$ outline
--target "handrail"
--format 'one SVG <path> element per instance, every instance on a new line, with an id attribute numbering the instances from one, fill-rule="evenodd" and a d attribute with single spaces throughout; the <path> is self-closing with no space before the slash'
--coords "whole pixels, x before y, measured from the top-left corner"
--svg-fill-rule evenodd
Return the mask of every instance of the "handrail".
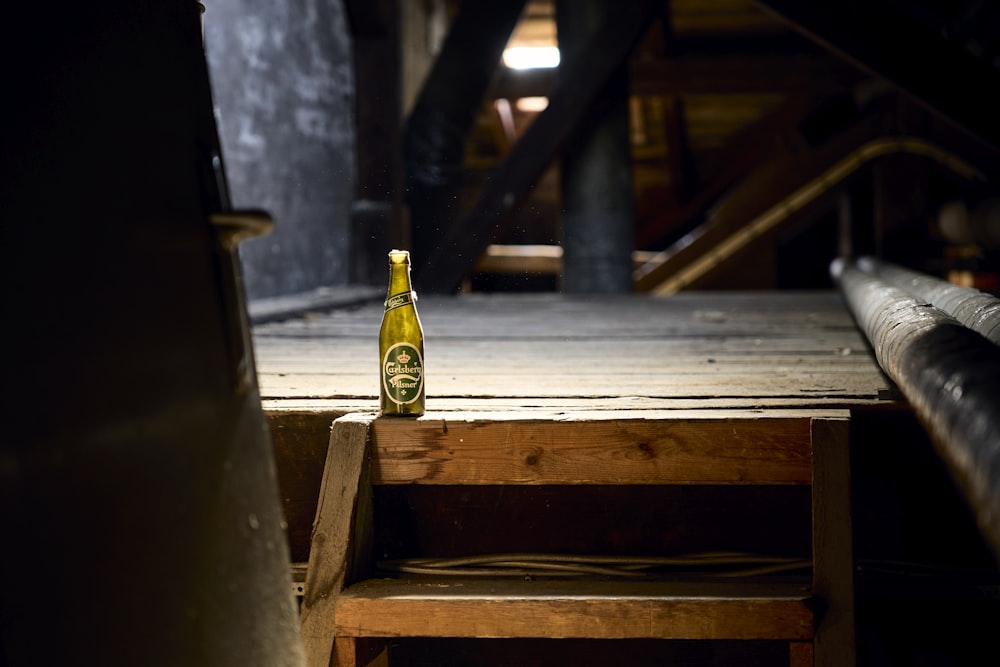
<path id="1" fill-rule="evenodd" d="M 995 556 L 1000 560 L 1000 349 L 982 336 L 932 305 L 862 269 L 854 262 L 838 259 L 831 264 L 831 274 L 842 292 L 857 322 L 871 343 L 880 366 L 899 388 L 930 435 L 939 454 L 949 469 Z"/>

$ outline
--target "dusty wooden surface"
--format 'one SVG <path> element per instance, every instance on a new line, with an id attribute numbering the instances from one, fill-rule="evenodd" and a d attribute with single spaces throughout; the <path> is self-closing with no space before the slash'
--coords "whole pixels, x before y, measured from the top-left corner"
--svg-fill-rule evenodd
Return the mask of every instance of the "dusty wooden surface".
<path id="1" fill-rule="evenodd" d="M 695 408 L 853 407 L 894 403 L 897 393 L 878 368 L 863 336 L 835 291 L 804 292 L 686 293 L 661 298 L 639 295 L 604 297 L 572 297 L 554 294 L 427 296 L 416 304 L 426 333 L 427 412 L 466 410 L 645 410 Z M 378 373 L 377 335 L 382 312 L 380 301 L 277 322 L 261 323 L 253 327 L 259 381 L 265 409 L 271 412 L 321 412 L 335 415 L 377 409 Z"/>
<path id="2" fill-rule="evenodd" d="M 896 392 L 878 368 L 863 337 L 835 291 L 804 292 L 684 293 L 669 297 L 567 297 L 551 294 L 424 297 L 417 303 L 426 334 L 428 418 L 466 421 L 481 413 L 531 413 L 539 418 L 589 419 L 597 415 L 625 419 L 657 419 L 665 412 L 725 409 L 740 420 L 760 415 L 762 410 L 810 408 L 819 417 L 824 410 L 899 405 Z M 378 369 L 377 335 L 382 311 L 380 298 L 366 303 L 340 301 L 336 308 L 253 325 L 260 387 L 271 425 L 293 560 L 305 562 L 333 419 L 351 412 L 374 412 L 377 407 Z M 273 312 L 292 312 L 297 304 L 269 303 Z M 419 477 L 420 459 L 399 462 Z"/>
<path id="3" fill-rule="evenodd" d="M 812 636 L 813 615 L 808 605 L 808 588 L 792 584 L 731 585 L 722 583 L 594 581 L 456 580 L 452 579 L 371 579 L 345 590 L 337 603 L 336 633 L 340 635 L 393 637 L 448 636 L 454 637 L 643 638 L 807 639 Z M 481 614 L 484 601 L 491 602 L 489 614 Z"/>
<path id="4" fill-rule="evenodd" d="M 425 328 L 428 413 L 418 420 L 379 419 L 372 422 L 372 482 L 408 489 L 478 487 L 499 477 L 504 485 L 590 484 L 629 489 L 657 483 L 746 484 L 755 481 L 787 487 L 812 483 L 809 420 L 845 418 L 851 408 L 899 407 L 897 394 L 878 368 L 864 338 L 835 291 L 793 293 L 687 293 L 670 297 L 569 297 L 557 295 L 481 295 L 422 298 L 417 305 Z M 376 414 L 378 381 L 377 334 L 383 306 L 377 301 L 253 326 L 259 382 L 279 454 L 294 457 L 303 450 L 290 439 L 298 423 L 317 438 L 330 434 L 320 426 L 350 412 L 360 423 Z M 618 637 L 640 607 L 655 624 L 633 636 L 715 637 L 704 626 L 725 627 L 725 636 L 810 639 L 813 619 L 804 593 L 743 594 L 729 587 L 713 596 L 647 590 L 634 600 L 621 598 L 618 584 L 614 596 L 591 591 L 575 602 L 560 594 L 517 592 L 520 606 L 507 617 L 485 618 L 508 629 L 517 618 L 524 625 L 516 636 L 533 636 L 540 619 L 566 618 L 567 627 L 549 636 Z M 304 611 L 325 665 L 332 649 L 331 625 L 377 637 L 437 634 L 410 624 L 445 615 L 449 632 L 465 622 L 467 636 L 498 636 L 478 625 L 484 617 L 471 613 L 481 600 L 434 591 L 429 597 L 395 589 L 387 598 L 354 589 L 359 595 L 339 594 L 350 559 L 338 559 L 333 579 L 320 582 L 320 568 L 307 578 Z M 400 618 L 405 627 L 363 627 L 373 618 Z M 360 646 L 343 644 L 336 653 L 358 657 Z M 298 482 L 288 495 L 318 493 Z M 346 532 L 324 532 L 318 518 L 312 538 Z M 341 494 L 328 480 L 320 496 Z M 824 492 L 817 509 L 837 499 Z M 740 634 L 741 619 L 758 619 Z M 315 518 L 288 516 L 290 524 Z M 477 553 L 484 544 L 464 545 Z M 678 618 L 691 625 L 678 629 Z"/>
<path id="5" fill-rule="evenodd" d="M 558 418 L 536 419 L 534 413 L 506 413 L 496 421 L 476 420 L 474 413 L 459 419 L 422 418 L 417 420 L 381 419 L 374 422 L 375 458 L 374 483 L 383 484 L 639 484 L 692 483 L 730 484 L 753 483 L 784 484 L 809 484 L 811 477 L 809 421 L 782 415 L 787 411 L 773 410 L 753 415 L 743 411 L 718 411 L 656 411 L 653 415 L 671 414 L 669 421 L 637 416 L 631 410 L 629 419 L 606 418 L 590 420 Z"/>

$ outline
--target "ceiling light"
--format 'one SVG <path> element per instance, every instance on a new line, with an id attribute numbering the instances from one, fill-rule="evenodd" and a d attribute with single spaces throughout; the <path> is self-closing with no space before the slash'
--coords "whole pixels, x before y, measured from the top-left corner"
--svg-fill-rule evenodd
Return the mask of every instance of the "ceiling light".
<path id="1" fill-rule="evenodd" d="M 524 97 L 516 100 L 515 105 L 519 111 L 529 113 L 535 113 L 543 111 L 547 108 L 549 101 L 547 97 Z"/>
<path id="2" fill-rule="evenodd" d="M 532 47 L 509 47 L 503 53 L 503 62 L 508 68 L 515 69 L 555 68 L 559 65 L 560 57 L 558 46 L 534 46 Z"/>

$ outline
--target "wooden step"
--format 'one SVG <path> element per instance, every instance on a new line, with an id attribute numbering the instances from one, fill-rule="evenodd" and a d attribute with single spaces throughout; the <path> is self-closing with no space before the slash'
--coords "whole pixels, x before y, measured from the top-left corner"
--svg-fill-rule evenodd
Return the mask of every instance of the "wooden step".
<path id="1" fill-rule="evenodd" d="M 677 411 L 655 415 L 629 413 L 542 416 L 537 413 L 429 414 L 414 420 L 377 418 L 369 414 L 347 415 L 334 422 L 313 532 L 302 609 L 302 629 L 311 667 L 365 665 L 384 660 L 388 638 L 755 640 L 788 642 L 790 664 L 817 667 L 840 667 L 854 664 L 853 585 L 847 414 L 817 410 Z M 376 577 L 374 489 L 398 485 L 444 488 L 460 503 L 463 489 L 481 486 L 540 485 L 550 486 L 747 485 L 809 485 L 812 492 L 812 574 L 803 580 L 720 577 L 680 580 L 675 574 L 602 578 L 406 576 L 390 579 Z"/>
<path id="2" fill-rule="evenodd" d="M 369 579 L 344 589 L 336 602 L 334 637 L 420 637 L 645 639 L 741 639 L 808 640 L 813 636 L 813 614 L 808 583 L 748 583 L 725 581 L 694 582 L 686 581 L 468 579 L 451 577 L 423 577 L 402 579 Z"/>

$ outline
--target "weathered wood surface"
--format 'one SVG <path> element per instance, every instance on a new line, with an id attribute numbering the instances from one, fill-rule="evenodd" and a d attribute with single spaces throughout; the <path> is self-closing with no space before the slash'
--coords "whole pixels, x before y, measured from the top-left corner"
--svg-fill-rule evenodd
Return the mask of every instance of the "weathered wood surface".
<path id="1" fill-rule="evenodd" d="M 306 576 L 300 621 L 307 662 L 310 667 L 324 667 L 330 664 L 333 643 L 330 631 L 334 624 L 334 601 L 344 587 L 352 581 L 353 571 L 365 547 L 370 528 L 370 480 L 367 475 L 370 437 L 370 419 L 358 416 L 342 420 L 331 436 L 323 482 L 320 490 Z"/>
<path id="2" fill-rule="evenodd" d="M 856 664 L 854 552 L 853 546 L 849 422 L 846 414 L 838 418 L 813 419 L 811 423 L 813 462 L 812 496 L 813 552 L 813 592 L 825 603 L 822 622 L 817 624 L 814 645 L 815 667 L 836 667 Z"/>
<path id="3" fill-rule="evenodd" d="M 810 432 L 808 419 L 785 417 L 776 412 L 748 415 L 726 410 L 703 413 L 679 412 L 668 420 L 638 418 L 589 420 L 516 418 L 509 413 L 488 420 L 472 415 L 458 419 L 444 419 L 431 415 L 415 420 L 381 419 L 374 422 L 374 484 L 607 484 L 728 483 L 808 484 L 811 480 Z"/>
<path id="4" fill-rule="evenodd" d="M 452 578 L 423 578 L 411 580 L 389 579 L 369 579 L 345 590 L 337 600 L 336 634 L 353 636 L 404 637 L 440 636 L 461 637 L 488 637 L 718 639 L 809 639 L 812 635 L 813 615 L 809 607 L 809 586 L 792 584 L 735 584 L 722 582 L 644 581 L 465 580 Z M 485 603 L 491 612 L 481 613 Z"/>
<path id="5" fill-rule="evenodd" d="M 747 293 L 683 293 L 663 298 L 642 295 L 607 297 L 567 297 L 555 294 L 430 296 L 417 302 L 426 335 L 427 403 L 429 411 L 523 409 L 527 408 L 581 410 L 796 407 L 848 407 L 892 402 L 897 395 L 873 359 L 867 343 L 835 291 Z M 377 334 L 382 312 L 381 301 L 253 327 L 260 390 L 267 410 L 324 411 L 335 415 L 377 409 L 378 373 Z"/>

